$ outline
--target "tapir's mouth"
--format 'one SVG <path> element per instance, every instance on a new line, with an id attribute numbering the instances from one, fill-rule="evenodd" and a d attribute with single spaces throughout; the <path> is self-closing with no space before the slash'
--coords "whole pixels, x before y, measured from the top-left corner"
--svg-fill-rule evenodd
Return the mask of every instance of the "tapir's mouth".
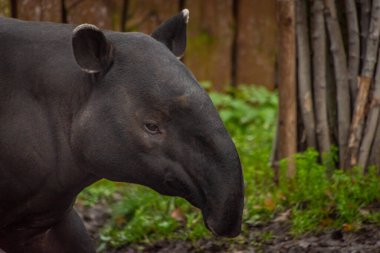
<path id="1" fill-rule="evenodd" d="M 203 190 L 198 187 L 194 188 L 191 194 L 183 197 L 194 206 L 200 209 L 202 212 L 203 219 L 206 226 L 214 235 L 224 237 L 235 237 L 239 235 L 241 231 L 242 215 L 243 200 L 239 201 L 238 198 L 231 202 L 226 205 L 220 206 L 219 205 L 215 206 L 211 203 L 215 202 L 215 199 L 207 199 L 207 197 Z"/>
<path id="2" fill-rule="evenodd" d="M 167 188 L 167 192 L 164 192 L 160 191 L 160 193 L 168 195 L 177 196 L 179 196 L 185 199 L 192 205 L 202 210 L 204 207 L 204 203 L 206 202 L 204 193 L 197 184 L 195 184 L 191 177 L 187 177 L 189 178 L 184 179 L 168 180 L 164 181 Z"/>
<path id="3" fill-rule="evenodd" d="M 241 231 L 242 214 L 243 204 L 243 197 L 242 192 L 238 189 L 228 191 L 224 194 L 219 191 L 215 193 L 210 189 L 206 187 L 202 187 L 202 181 L 188 173 L 185 173 L 180 176 L 173 178 L 169 173 L 165 180 L 164 186 L 165 192 L 161 187 L 160 192 L 167 195 L 179 196 L 185 199 L 194 206 L 198 208 L 202 211 L 203 219 L 206 226 L 211 232 L 217 236 L 230 237 L 236 237 Z"/>
<path id="4" fill-rule="evenodd" d="M 243 188 L 234 190 L 224 191 L 213 194 L 211 198 L 207 199 L 206 204 L 202 211 L 203 218 L 206 226 L 211 232 L 218 236 L 229 237 L 235 237 L 239 235 L 241 231 L 243 209 L 244 205 L 244 201 Z"/>
<path id="5" fill-rule="evenodd" d="M 224 237 L 235 237 L 241 233 L 241 219 L 242 201 L 240 202 L 237 198 L 223 206 L 217 205 L 215 206 L 211 203 L 218 202 L 214 199 L 209 199 L 208 201 L 206 194 L 202 190 L 202 189 L 195 184 L 182 184 L 183 182 L 178 184 L 179 180 L 174 182 L 172 181 L 166 181 L 167 190 L 163 192 L 160 188 L 160 193 L 173 196 L 179 196 L 187 200 L 191 204 L 201 210 L 204 222 L 206 226 L 214 235 Z"/>

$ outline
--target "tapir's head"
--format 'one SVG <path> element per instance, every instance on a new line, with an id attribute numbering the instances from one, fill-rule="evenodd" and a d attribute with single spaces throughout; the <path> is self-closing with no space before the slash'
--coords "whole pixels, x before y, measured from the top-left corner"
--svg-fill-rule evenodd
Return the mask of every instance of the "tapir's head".
<path id="1" fill-rule="evenodd" d="M 145 185 L 163 194 L 183 197 L 195 206 L 201 209 L 208 228 L 218 235 L 225 236 L 235 236 L 240 232 L 243 203 L 243 186 L 242 171 L 237 151 L 208 95 L 200 86 L 192 74 L 178 59 L 184 52 L 186 45 L 186 27 L 189 11 L 184 10 L 179 14 L 166 21 L 150 36 L 139 33 L 123 33 L 103 32 L 91 25 L 80 25 L 73 32 L 73 51 L 76 62 L 92 84 L 91 94 L 83 107 L 75 118 L 72 137 L 72 144 L 88 166 L 89 172 L 99 177 Z"/>

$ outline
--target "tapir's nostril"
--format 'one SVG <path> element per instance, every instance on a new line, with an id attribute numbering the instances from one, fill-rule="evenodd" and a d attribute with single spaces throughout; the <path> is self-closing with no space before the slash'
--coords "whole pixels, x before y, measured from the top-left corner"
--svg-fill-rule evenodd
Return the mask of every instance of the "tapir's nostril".
<path id="1" fill-rule="evenodd" d="M 229 237 L 234 237 L 238 236 L 241 232 L 241 221 L 242 223 L 241 217 L 238 213 L 235 215 L 231 214 L 229 217 L 222 215 L 222 218 L 217 218 L 218 214 L 211 213 L 209 214 L 203 214 L 206 227 L 214 234 L 218 236 Z M 221 211 L 223 210 L 218 210 Z"/>

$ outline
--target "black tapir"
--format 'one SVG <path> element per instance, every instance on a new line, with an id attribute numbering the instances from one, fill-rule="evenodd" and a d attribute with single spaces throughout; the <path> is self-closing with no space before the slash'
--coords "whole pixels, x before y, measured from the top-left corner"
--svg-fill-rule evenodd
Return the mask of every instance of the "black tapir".
<path id="1" fill-rule="evenodd" d="M 240 232 L 243 204 L 243 182 L 241 165 L 234 145 L 208 95 L 199 85 L 192 73 L 177 59 L 183 55 L 186 45 L 186 28 L 189 14 L 188 9 L 167 20 L 149 36 L 141 33 L 125 33 L 99 30 L 95 25 L 83 24 L 75 28 L 71 25 L 36 22 L 26 22 L 0 17 L 0 248 L 8 253 L 31 252 L 64 252 L 79 253 L 95 252 L 91 241 L 72 205 L 76 196 L 83 188 L 102 178 L 145 185 L 163 194 L 183 197 L 195 206 L 201 209 L 206 226 L 214 233 L 221 236 L 235 236 Z"/>

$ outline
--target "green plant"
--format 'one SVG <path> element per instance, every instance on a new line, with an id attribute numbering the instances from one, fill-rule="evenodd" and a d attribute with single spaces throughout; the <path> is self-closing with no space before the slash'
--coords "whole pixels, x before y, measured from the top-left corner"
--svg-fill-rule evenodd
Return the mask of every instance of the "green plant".
<path id="1" fill-rule="evenodd" d="M 100 201 L 100 199 L 105 199 L 109 200 L 112 199 L 112 195 L 116 192 L 117 187 L 115 183 L 104 179 L 103 179 L 86 188 L 85 188 L 78 197 L 77 201 L 81 202 L 82 204 L 86 206 L 90 206 Z"/>
<path id="2" fill-rule="evenodd" d="M 283 176 L 278 190 L 282 192 L 286 197 L 280 205 L 291 207 L 292 211 L 291 221 L 293 234 L 298 235 L 310 231 L 321 229 L 328 227 L 343 227 L 352 229 L 363 221 L 371 219 L 376 220 L 376 215 L 371 215 L 362 210 L 366 208 L 371 204 L 380 200 L 379 183 L 379 179 L 375 174 L 375 170 L 371 168 L 367 174 L 363 174 L 361 168 L 353 168 L 352 172 L 347 172 L 337 169 L 329 172 L 327 164 L 321 164 L 318 160 L 318 153 L 314 150 L 310 149 L 303 153 L 295 155 L 296 165 L 296 176 L 292 179 L 287 179 Z M 282 161 L 283 171 L 286 167 L 286 161 Z M 330 153 L 338 152 L 334 147 Z M 333 157 L 337 154 L 325 154 Z"/>
<path id="3" fill-rule="evenodd" d="M 116 204 L 112 208 L 111 220 L 103 229 L 101 235 L 101 242 L 114 247 L 118 247 L 124 244 L 134 242 L 147 242 L 170 236 L 175 239 L 197 239 L 209 234 L 202 224 L 202 218 L 199 212 L 195 211 L 195 209 L 182 199 L 162 196 L 152 190 L 146 188 L 141 186 L 128 186 L 120 192 L 124 197 Z M 180 210 L 182 217 L 173 217 L 174 210 Z M 180 232 L 185 226 L 187 233 Z"/>
<path id="4" fill-rule="evenodd" d="M 235 143 L 238 150 L 244 172 L 245 188 L 245 206 L 243 218 L 243 235 L 250 233 L 251 226 L 263 224 L 284 213 L 289 213 L 286 218 L 291 225 L 291 232 L 296 235 L 332 227 L 348 230 L 358 228 L 362 222 L 380 223 L 380 193 L 379 180 L 374 167 L 364 176 L 359 168 L 355 168 L 349 173 L 335 168 L 338 150 L 334 147 L 320 159 L 320 156 L 313 148 L 295 156 L 296 168 L 296 177 L 289 179 L 285 177 L 286 160 L 280 162 L 280 185 L 273 183 L 273 170 L 268 164 L 275 128 L 277 105 L 277 95 L 262 88 L 244 86 L 229 91 L 227 94 L 209 93 Z M 105 199 L 112 209 L 111 218 L 101 232 L 100 250 L 106 247 L 118 247 L 127 243 L 147 243 L 164 238 L 168 239 L 195 240 L 212 236 L 205 227 L 200 212 L 182 199 L 162 196 L 152 190 L 139 186 L 114 183 L 104 180 L 86 189 L 79 197 L 80 202 L 89 205 Z M 261 235 L 261 241 L 271 240 L 272 233 L 268 232 Z"/>

